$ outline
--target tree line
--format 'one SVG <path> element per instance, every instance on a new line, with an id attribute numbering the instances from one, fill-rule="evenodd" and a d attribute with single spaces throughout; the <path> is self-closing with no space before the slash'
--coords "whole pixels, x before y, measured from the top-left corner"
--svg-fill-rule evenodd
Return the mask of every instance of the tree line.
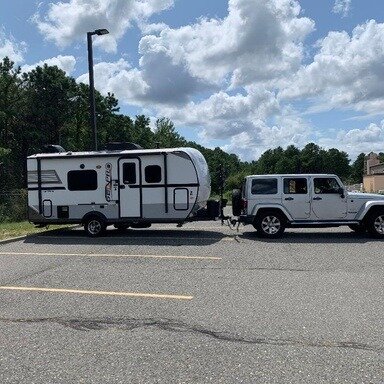
<path id="1" fill-rule="evenodd" d="M 38 153 L 44 144 L 58 144 L 70 151 L 90 150 L 92 146 L 92 133 L 90 128 L 88 103 L 89 85 L 77 82 L 56 66 L 39 66 L 24 74 L 7 56 L 0 64 L 0 192 L 26 188 L 26 157 L 34 153 Z M 166 117 L 156 120 L 155 129 L 151 130 L 149 117 L 138 115 L 133 118 L 120 113 L 117 100 L 113 94 L 103 95 L 95 90 L 99 149 L 108 142 L 134 142 L 145 148 L 190 146 L 201 151 L 207 160 L 211 174 L 213 194 L 219 193 L 221 178 L 226 177 L 225 189 L 229 190 L 240 185 L 243 177 L 248 174 L 295 173 L 336 173 L 346 182 L 357 183 L 362 182 L 365 154 L 361 153 L 352 165 L 347 153 L 334 148 L 326 150 L 313 143 L 309 143 L 301 150 L 293 145 L 266 150 L 259 159 L 248 162 L 241 161 L 237 155 L 227 153 L 219 148 L 209 149 L 186 139 L 178 133 L 172 121 Z"/>

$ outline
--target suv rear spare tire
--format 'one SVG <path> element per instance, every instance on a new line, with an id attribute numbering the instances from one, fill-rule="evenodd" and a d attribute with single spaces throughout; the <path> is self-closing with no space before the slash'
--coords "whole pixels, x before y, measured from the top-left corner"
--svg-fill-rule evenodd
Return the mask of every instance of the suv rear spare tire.
<path id="1" fill-rule="evenodd" d="M 239 216 L 241 215 L 242 207 L 242 197 L 241 190 L 239 189 L 234 189 L 232 192 L 232 212 L 234 216 Z"/>

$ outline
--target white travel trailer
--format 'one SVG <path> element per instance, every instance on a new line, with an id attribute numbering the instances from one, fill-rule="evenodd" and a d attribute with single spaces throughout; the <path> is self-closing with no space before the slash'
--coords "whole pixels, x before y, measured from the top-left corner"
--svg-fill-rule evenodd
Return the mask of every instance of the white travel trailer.
<path id="1" fill-rule="evenodd" d="M 28 177 L 28 201 L 29 221 L 39 225 L 74 223 L 83 224 L 88 236 L 99 236 L 107 226 L 112 224 L 119 228 L 139 228 L 148 227 L 153 223 L 176 223 L 181 224 L 186 221 L 193 220 L 199 210 L 206 206 L 210 193 L 210 178 L 207 164 L 202 154 L 193 148 L 175 148 L 171 149 L 157 149 L 109 150 L 93 152 L 69 152 L 36 154 L 28 157 L 27 161 Z"/>

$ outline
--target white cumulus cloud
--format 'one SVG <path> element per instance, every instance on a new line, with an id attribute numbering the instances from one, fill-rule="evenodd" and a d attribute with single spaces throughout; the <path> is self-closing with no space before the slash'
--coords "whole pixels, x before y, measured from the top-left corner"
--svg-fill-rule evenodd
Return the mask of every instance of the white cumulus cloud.
<path id="1" fill-rule="evenodd" d="M 106 95 L 109 92 L 113 93 L 125 103 L 130 102 L 135 103 L 146 93 L 148 86 L 142 78 L 140 72 L 135 68 L 131 68 L 128 62 L 123 59 L 118 60 L 120 61 L 108 63 L 107 62 L 97 63 L 94 67 L 95 88 Z M 83 74 L 77 78 L 77 82 L 81 82 L 89 84 L 89 78 L 88 74 Z"/>
<path id="2" fill-rule="evenodd" d="M 357 26 L 353 31 L 351 36 L 346 32 L 329 32 L 327 36 L 319 42 L 319 50 L 312 63 L 301 68 L 286 84 L 279 97 L 289 99 L 311 97 L 315 98 L 317 102 L 329 108 L 348 108 L 369 113 L 382 112 L 384 107 L 384 90 L 382 86 L 384 79 L 384 24 L 371 20 L 364 24 Z"/>
<path id="3" fill-rule="evenodd" d="M 26 50 L 26 42 L 18 42 L 12 37 L 7 37 L 5 30 L 0 28 L 0 59 L 1 61 L 4 57 L 8 57 L 17 64 L 23 63 L 24 59 L 24 54 Z"/>
<path id="4" fill-rule="evenodd" d="M 51 3 L 45 15 L 41 11 L 34 16 L 34 20 L 41 34 L 48 40 L 52 41 L 60 47 L 65 47 L 71 44 L 74 40 L 84 39 L 86 32 L 101 28 L 105 28 L 110 31 L 110 35 L 100 36 L 95 40 L 95 44 L 100 46 L 105 50 L 109 52 L 115 52 L 117 48 L 117 41 L 125 34 L 126 30 L 130 27 L 132 22 L 138 22 L 147 18 L 156 13 L 167 9 L 173 5 L 174 0 L 70 0 L 66 2 Z"/>
<path id="5" fill-rule="evenodd" d="M 335 13 L 340 14 L 344 17 L 348 16 L 351 6 L 351 0 L 335 0 L 335 2 L 332 10 L 334 14 Z"/>
<path id="6" fill-rule="evenodd" d="M 42 67 L 45 63 L 49 66 L 56 66 L 60 69 L 64 71 L 65 71 L 68 76 L 71 75 L 74 70 L 76 64 L 76 60 L 75 57 L 71 56 L 67 56 L 57 55 L 59 56 L 40 61 L 37 63 L 30 65 L 25 65 L 21 66 L 22 72 L 28 72 L 34 69 L 38 66 Z"/>
<path id="7" fill-rule="evenodd" d="M 233 89 L 240 88 L 257 83 L 265 84 L 290 74 L 299 68 L 303 55 L 303 41 L 314 28 L 314 22 L 308 18 L 302 17 L 299 3 L 295 0 L 230 0 L 228 4 L 228 14 L 225 18 L 201 19 L 194 24 L 173 29 L 163 24 L 141 24 L 144 31 L 151 31 L 155 34 L 143 36 L 139 44 L 140 64 L 133 76 L 142 80 L 147 86 L 143 95 L 143 87 L 139 88 L 137 104 L 150 103 L 154 105 L 178 105 L 187 104 L 195 96 L 205 92 L 216 93 L 221 89 L 226 90 L 229 86 Z M 113 77 L 119 76 L 116 71 L 106 71 Z M 129 93 L 130 101 L 135 94 L 133 90 Z M 116 86 L 122 87 L 117 81 L 110 81 Z"/>
<path id="8" fill-rule="evenodd" d="M 219 84 L 231 78 L 232 86 L 242 86 L 257 81 L 262 82 L 277 78 L 298 68 L 303 56 L 303 42 L 305 38 L 314 28 L 314 22 L 308 18 L 300 17 L 301 10 L 298 2 L 289 0 L 229 0 L 228 15 L 223 19 L 201 19 L 198 23 L 175 29 L 169 28 L 163 28 L 159 35 L 151 35 L 143 37 L 140 44 L 140 52 L 142 56 L 141 63 L 145 70 L 146 64 L 154 62 L 153 57 L 161 57 L 163 61 L 167 59 L 172 66 L 183 66 L 190 76 L 208 83 Z"/>
<path id="9" fill-rule="evenodd" d="M 320 138 L 319 144 L 327 148 L 335 147 L 349 153 L 352 159 L 357 157 L 361 152 L 368 153 L 372 151 L 377 152 L 384 152 L 384 120 L 379 123 L 372 123 L 363 128 L 357 128 L 345 131 L 341 131 L 336 134 L 336 139 L 332 139 L 325 137 Z"/>

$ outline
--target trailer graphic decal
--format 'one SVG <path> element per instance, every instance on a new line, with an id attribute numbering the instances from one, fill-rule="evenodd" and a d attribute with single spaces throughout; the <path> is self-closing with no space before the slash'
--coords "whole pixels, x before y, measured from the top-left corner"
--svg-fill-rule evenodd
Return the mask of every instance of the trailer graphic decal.
<path id="1" fill-rule="evenodd" d="M 106 163 L 105 166 L 105 179 L 106 183 L 105 190 L 105 197 L 107 202 L 110 202 L 112 199 L 112 164 L 110 163 Z"/>

